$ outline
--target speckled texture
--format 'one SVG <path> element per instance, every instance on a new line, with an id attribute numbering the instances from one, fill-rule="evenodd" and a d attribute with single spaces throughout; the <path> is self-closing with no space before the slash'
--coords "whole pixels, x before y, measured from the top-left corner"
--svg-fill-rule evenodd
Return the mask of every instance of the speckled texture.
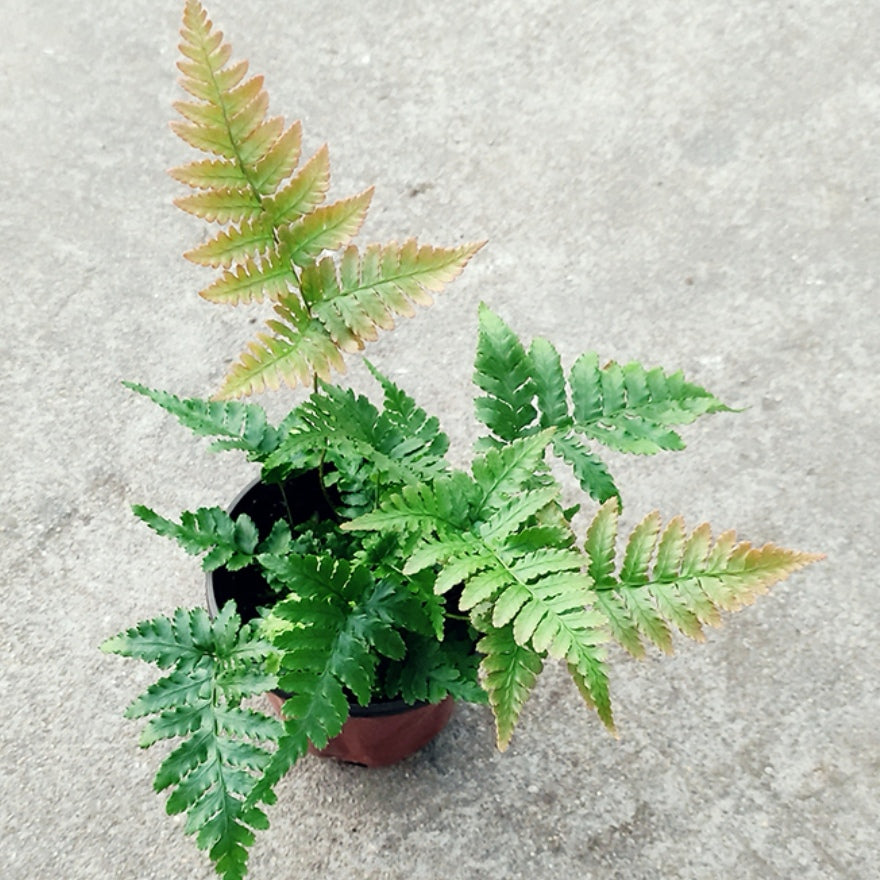
<path id="1" fill-rule="evenodd" d="M 687 430 L 688 452 L 646 460 L 612 457 L 631 523 L 653 507 L 739 529 L 744 537 L 828 553 L 828 559 L 673 658 L 615 663 L 612 682 L 621 740 L 607 737 L 560 671 L 550 671 L 531 700 L 508 754 L 495 753 L 486 711 L 464 706 L 433 745 L 399 767 L 368 771 L 307 758 L 282 784 L 270 831 L 253 848 L 252 878 L 576 878 L 580 880 L 861 880 L 880 875 L 880 730 L 877 447 L 880 69 L 876 51 L 880 6 L 858 0 L 569 3 L 526 0 L 416 4 L 218 0 L 209 9 L 242 56 L 267 75 L 274 110 L 304 120 L 307 150 L 329 141 L 337 196 L 378 185 L 365 238 L 418 236 L 437 243 L 491 239 L 447 297 L 371 349 L 371 358 L 441 416 L 463 463 L 474 434 L 469 383 L 478 301 L 484 298 L 522 333 L 552 337 L 568 360 L 584 349 L 679 368 L 745 412 L 713 417 Z M 0 530 L 3 571 L 0 758 L 0 877 L 137 880 L 211 877 L 210 867 L 148 787 L 159 756 L 136 749 L 136 726 L 120 713 L 149 670 L 97 652 L 101 639 L 140 619 L 202 598 L 197 564 L 132 520 L 126 508 L 141 501 L 165 511 L 227 501 L 252 472 L 238 460 L 209 456 L 156 410 L 119 386 L 124 377 L 182 393 L 208 393 L 253 328 L 241 313 L 210 307 L 194 295 L 206 274 L 179 258 L 202 230 L 169 204 L 177 188 L 162 170 L 189 157 L 168 131 L 180 4 L 142 0 L 121 4 L 0 2 L 5 39 L 0 68 L 0 168 L 4 342 L 0 359 L 4 488 Z M 266 402 L 275 415 L 292 401 L 282 394 Z M 350 379 L 365 387 L 365 371 L 355 366 Z"/>

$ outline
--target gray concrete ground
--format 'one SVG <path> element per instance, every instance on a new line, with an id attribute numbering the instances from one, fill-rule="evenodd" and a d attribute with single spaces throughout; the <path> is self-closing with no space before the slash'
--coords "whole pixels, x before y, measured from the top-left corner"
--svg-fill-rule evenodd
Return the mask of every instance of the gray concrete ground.
<path id="1" fill-rule="evenodd" d="M 478 300 L 485 299 L 522 333 L 553 338 L 569 360 L 582 350 L 679 368 L 745 412 L 714 417 L 687 430 L 688 452 L 649 459 L 613 457 L 631 523 L 652 508 L 739 529 L 741 537 L 826 552 L 829 558 L 671 659 L 616 662 L 612 681 L 622 739 L 608 738 L 561 673 L 550 672 L 531 701 L 508 754 L 495 753 L 487 711 L 465 706 L 434 744 L 399 767 L 370 771 L 307 759 L 282 783 L 272 826 L 252 852 L 253 878 L 752 878 L 865 880 L 880 875 L 878 564 L 877 396 L 880 67 L 880 6 L 860 0 L 595 2 L 289 3 L 217 0 L 209 8 L 241 56 L 267 75 L 274 111 L 304 119 L 307 150 L 329 141 L 337 197 L 378 186 L 363 241 L 416 235 L 439 244 L 486 237 L 491 241 L 447 297 L 371 349 L 374 360 L 441 415 L 462 463 L 474 434 L 469 382 Z M 3 254 L 2 453 L 6 475 L 0 524 L 4 570 L 0 750 L 0 875 L 4 878 L 209 878 L 212 869 L 149 787 L 159 756 L 136 749 L 137 725 L 120 714 L 150 670 L 96 651 L 102 639 L 134 621 L 202 599 L 198 565 L 133 520 L 128 505 L 145 501 L 166 512 L 227 500 L 252 471 L 234 459 L 208 456 L 187 434 L 119 385 L 123 377 L 186 394 L 209 393 L 254 327 L 242 313 L 212 307 L 194 296 L 208 276 L 179 257 L 202 228 L 170 205 L 177 188 L 163 170 L 190 157 L 165 126 L 174 96 L 179 2 L 138 0 L 124 4 L 0 1 L 4 31 L 0 125 Z M 282 393 L 264 401 L 276 415 L 297 396 Z M 366 386 L 364 368 L 354 365 L 350 380 Z"/>

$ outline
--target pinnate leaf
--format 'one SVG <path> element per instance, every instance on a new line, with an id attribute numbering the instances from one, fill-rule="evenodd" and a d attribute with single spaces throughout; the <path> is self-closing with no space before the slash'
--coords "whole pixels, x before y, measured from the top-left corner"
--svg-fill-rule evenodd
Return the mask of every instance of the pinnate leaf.
<path id="1" fill-rule="evenodd" d="M 267 827 L 266 814 L 245 802 L 255 786 L 256 774 L 271 760 L 262 743 L 276 740 L 282 732 L 276 719 L 237 706 L 243 693 L 255 693 L 253 671 L 273 649 L 257 637 L 252 626 L 241 627 L 233 603 L 227 603 L 213 622 L 202 609 L 178 610 L 172 619 L 157 617 L 105 642 L 102 649 L 175 668 L 134 701 L 127 714 L 131 717 L 150 716 L 139 741 L 144 748 L 164 739 L 182 739 L 160 764 L 153 786 L 158 791 L 172 789 L 165 807 L 169 813 L 186 813 L 185 833 L 195 835 L 198 847 L 209 850 L 218 872 L 227 880 L 240 880 L 246 871 L 247 849 L 254 840 L 253 830 Z M 263 691 L 276 685 L 274 677 L 262 675 Z"/>
<path id="2" fill-rule="evenodd" d="M 821 555 L 789 550 L 770 544 L 757 548 L 746 542 L 737 543 L 733 532 L 724 532 L 713 545 L 710 528 L 704 523 L 687 535 L 681 517 L 674 517 L 662 531 L 659 515 L 654 513 L 645 518 L 630 534 L 619 575 L 613 572 L 618 513 L 616 501 L 609 501 L 600 509 L 589 528 L 585 547 L 598 596 L 597 607 L 606 617 L 614 638 L 633 655 L 641 657 L 644 652 L 641 639 L 645 638 L 667 654 L 673 651 L 670 623 L 689 638 L 703 640 L 703 625 L 719 626 L 722 611 L 735 611 L 749 604 L 775 584 L 806 565 L 821 559 Z"/>

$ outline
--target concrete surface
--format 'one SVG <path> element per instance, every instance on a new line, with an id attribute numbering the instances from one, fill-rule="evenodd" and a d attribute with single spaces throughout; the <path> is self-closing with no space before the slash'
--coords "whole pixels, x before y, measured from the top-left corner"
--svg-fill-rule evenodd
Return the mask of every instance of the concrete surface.
<path id="1" fill-rule="evenodd" d="M 582 350 L 680 368 L 745 412 L 714 417 L 687 430 L 688 452 L 651 459 L 612 458 L 632 522 L 652 508 L 829 556 L 697 645 L 683 644 L 675 658 L 615 663 L 612 681 L 622 739 L 607 737 L 560 672 L 544 677 L 507 755 L 494 753 L 487 712 L 466 706 L 436 743 L 398 768 L 370 772 L 309 759 L 287 778 L 251 861 L 253 878 L 460 878 L 860 880 L 880 876 L 880 759 L 877 410 L 880 64 L 876 50 L 880 6 L 860 0 L 587 2 L 292 3 L 216 0 L 209 11 L 256 71 L 266 72 L 274 111 L 304 119 L 307 150 L 329 141 L 337 197 L 378 186 L 364 241 L 416 235 L 438 244 L 487 237 L 491 242 L 445 299 L 371 349 L 374 360 L 441 415 L 462 463 L 474 434 L 469 383 L 477 301 L 484 298 L 524 334 L 550 336 L 569 360 Z M 200 224 L 171 207 L 177 187 L 162 170 L 190 157 L 165 126 L 174 96 L 178 1 L 135 0 L 125 4 L 0 0 L 3 26 L 0 121 L 3 250 L 2 453 L 4 468 L 0 763 L 0 878 L 209 878 L 212 870 L 148 786 L 160 756 L 136 749 L 137 725 L 120 716 L 148 668 L 97 653 L 101 639 L 140 619 L 202 600 L 197 564 L 135 522 L 127 506 L 144 501 L 165 512 L 227 500 L 251 471 L 235 459 L 210 457 L 168 419 L 119 385 L 124 377 L 186 394 L 210 392 L 253 328 L 243 313 L 212 307 L 194 296 L 208 275 L 179 257 L 201 234 Z M 265 402 L 277 414 L 296 397 L 282 394 Z"/>

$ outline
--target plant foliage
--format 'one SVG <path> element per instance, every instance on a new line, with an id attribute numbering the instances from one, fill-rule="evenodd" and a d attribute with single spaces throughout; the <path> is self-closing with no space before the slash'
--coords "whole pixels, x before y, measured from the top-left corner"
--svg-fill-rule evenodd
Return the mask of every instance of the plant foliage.
<path id="1" fill-rule="evenodd" d="M 685 381 L 680 372 L 667 375 L 659 368 L 647 369 L 635 362 L 621 366 L 612 361 L 600 368 L 598 355 L 589 351 L 576 359 L 566 380 L 559 354 L 550 341 L 535 338 L 528 351 L 502 319 L 482 305 L 479 316 L 479 335 L 473 382 L 486 394 L 476 399 L 476 415 L 491 432 L 486 442 L 496 445 L 552 427 L 556 429 L 552 447 L 554 453 L 571 467 L 582 488 L 600 503 L 620 495 L 606 467 L 589 445 L 592 440 L 620 452 L 647 454 L 684 448 L 684 442 L 674 427 L 692 422 L 701 415 L 730 409 L 702 387 Z"/>
<path id="2" fill-rule="evenodd" d="M 396 316 L 410 316 L 459 274 L 482 243 L 443 248 L 418 243 L 415 239 L 360 248 L 352 243 L 367 214 L 373 189 L 327 204 L 330 178 L 329 157 L 326 145 L 300 166 L 302 127 L 298 121 L 288 126 L 282 117 L 268 115 L 269 100 L 261 76 L 249 76 L 247 61 L 231 62 L 232 51 L 197 0 L 187 0 L 181 32 L 181 84 L 193 100 L 174 102 L 181 119 L 171 125 L 185 142 L 209 156 L 172 170 L 171 175 L 194 191 L 175 200 L 180 208 L 219 227 L 213 236 L 185 254 L 193 262 L 220 270 L 219 276 L 200 293 L 211 302 L 235 305 L 272 301 L 275 314 L 232 366 L 219 396 L 237 398 L 266 388 L 311 383 L 315 376 L 328 380 L 332 371 L 344 370 L 343 353 L 360 350 L 381 331 L 393 328 Z"/>
<path id="3" fill-rule="evenodd" d="M 189 611 L 178 609 L 173 618 L 160 617 L 143 622 L 103 643 L 102 651 L 143 660 L 169 671 L 129 705 L 126 718 L 149 718 L 139 740 L 144 749 L 162 740 L 181 740 L 162 762 L 153 781 L 156 792 L 172 789 L 165 806 L 169 814 L 186 813 L 185 833 L 195 835 L 199 848 L 207 850 L 224 880 L 239 880 L 246 872 L 248 848 L 254 841 L 254 831 L 268 828 L 268 819 L 259 807 L 245 803 L 259 775 L 272 758 L 264 744 L 277 741 L 281 727 L 276 719 L 242 706 L 242 699 L 266 692 L 276 685 L 276 678 L 264 670 L 264 662 L 273 649 L 250 624 L 242 626 L 233 603 L 228 603 L 213 622 L 202 608 Z"/>
<path id="4" fill-rule="evenodd" d="M 589 527 L 585 547 L 599 607 L 606 617 L 614 637 L 632 656 L 643 657 L 645 639 L 665 653 L 672 653 L 672 628 L 697 641 L 704 641 L 703 625 L 720 626 L 722 611 L 735 611 L 751 604 L 770 587 L 806 565 L 821 559 L 821 555 L 789 550 L 770 544 L 755 548 L 749 542 L 737 542 L 733 530 L 722 533 L 713 544 L 710 526 L 704 523 L 688 534 L 681 516 L 671 519 L 664 528 L 657 512 L 650 513 L 632 531 L 626 543 L 620 570 L 615 574 L 614 563 L 617 551 L 618 506 L 615 498 L 602 505 Z"/>
<path id="5" fill-rule="evenodd" d="M 754 547 L 726 531 L 713 542 L 708 524 L 688 532 L 679 516 L 664 524 L 652 512 L 618 542 L 620 493 L 599 448 L 645 455 L 684 448 L 679 429 L 703 415 L 729 410 L 717 397 L 674 371 L 608 362 L 587 351 L 566 370 L 555 346 L 539 337 L 526 344 L 486 305 L 481 306 L 474 372 L 476 416 L 486 429 L 468 469 L 453 467 L 440 423 L 392 380 L 368 363 L 382 402 L 326 381 L 348 352 L 357 351 L 456 277 L 480 245 L 439 248 L 416 243 L 353 245 L 373 190 L 328 204 L 329 162 L 326 146 L 300 165 L 301 126 L 270 115 L 261 76 L 248 76 L 197 0 L 186 0 L 181 43 L 183 85 L 193 99 L 178 103 L 177 135 L 209 155 L 171 172 L 193 191 L 176 203 L 219 228 L 186 256 L 221 273 L 201 294 L 211 301 L 237 305 L 271 300 L 276 314 L 230 369 L 219 397 L 232 398 L 282 384 L 312 387 L 277 426 L 256 403 L 188 398 L 126 382 L 218 450 L 237 451 L 260 466 L 262 483 L 278 485 L 279 513 L 264 518 L 205 506 L 170 519 L 141 504 L 133 512 L 151 528 L 200 558 L 205 571 L 247 569 L 265 582 L 265 595 L 247 597 L 258 617 L 242 623 L 231 601 L 212 620 L 200 608 L 146 621 L 105 642 L 102 650 L 155 663 L 165 673 L 129 706 L 128 717 L 149 717 L 140 742 L 179 741 L 159 767 L 154 787 L 170 791 L 167 811 L 187 814 L 185 827 L 227 880 L 243 878 L 254 832 L 269 824 L 260 804 L 274 802 L 276 783 L 313 745 L 320 748 L 339 733 L 354 708 L 378 701 L 439 702 L 447 698 L 490 704 L 499 747 L 505 750 L 541 671 L 551 661 L 563 662 L 583 700 L 614 733 L 608 642 L 639 658 L 648 644 L 671 653 L 675 629 L 692 639 L 818 556 L 773 546 Z M 564 508 L 553 459 L 563 462 L 597 508 L 581 544 L 573 520 L 580 506 Z M 285 696 L 280 721 L 243 707 L 241 701 L 273 689 Z M 305 481 L 316 486 L 315 504 L 287 497 Z"/>

